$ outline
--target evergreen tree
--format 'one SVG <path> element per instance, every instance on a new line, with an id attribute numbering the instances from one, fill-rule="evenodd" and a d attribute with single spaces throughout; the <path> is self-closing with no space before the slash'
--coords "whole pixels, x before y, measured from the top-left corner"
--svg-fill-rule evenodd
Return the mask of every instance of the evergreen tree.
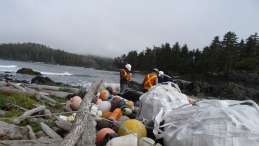
<path id="1" fill-rule="evenodd" d="M 233 70 L 235 62 L 237 62 L 238 51 L 237 46 L 237 37 L 235 33 L 233 32 L 229 32 L 227 33 L 226 33 L 223 39 L 222 45 L 223 49 L 224 59 L 223 57 L 224 61 L 224 72 L 228 74 L 229 73 Z"/>

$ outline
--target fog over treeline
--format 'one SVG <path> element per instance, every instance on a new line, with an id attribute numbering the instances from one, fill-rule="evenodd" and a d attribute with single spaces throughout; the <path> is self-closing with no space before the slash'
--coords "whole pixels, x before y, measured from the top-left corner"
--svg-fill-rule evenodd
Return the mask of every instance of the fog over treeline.
<path id="1" fill-rule="evenodd" d="M 105 69 L 109 70 L 113 68 L 112 63 L 113 65 L 113 60 L 110 58 L 96 56 L 88 55 L 80 55 L 72 53 L 69 53 L 62 50 L 56 49 L 51 48 L 45 45 L 33 43 L 10 43 L 6 44 L 0 44 L 0 58 L 3 59 L 14 60 L 25 61 L 42 62 L 54 64 L 66 65 L 77 66 L 101 69 Z"/>

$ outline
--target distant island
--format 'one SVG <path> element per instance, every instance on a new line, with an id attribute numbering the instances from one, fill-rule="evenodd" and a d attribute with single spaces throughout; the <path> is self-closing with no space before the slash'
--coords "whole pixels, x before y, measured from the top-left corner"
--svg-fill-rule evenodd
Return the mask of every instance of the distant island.
<path id="1" fill-rule="evenodd" d="M 113 63 L 113 59 L 112 58 L 108 58 L 90 55 L 80 55 L 72 53 L 66 52 L 65 51 L 51 48 L 45 45 L 34 43 L 8 43 L 4 44 L 0 44 L 0 58 L 3 59 L 11 60 L 26 61 L 41 62 L 53 64 L 76 66 L 92 68 L 110 70 L 114 69 Z"/>

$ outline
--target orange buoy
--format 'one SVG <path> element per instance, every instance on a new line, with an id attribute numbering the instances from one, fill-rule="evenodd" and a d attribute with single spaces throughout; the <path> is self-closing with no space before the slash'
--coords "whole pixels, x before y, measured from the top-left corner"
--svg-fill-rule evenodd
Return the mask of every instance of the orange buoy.
<path id="1" fill-rule="evenodd" d="M 118 121 L 122 115 L 122 110 L 120 108 L 116 108 L 112 113 L 110 117 L 108 118 L 111 120 Z"/>
<path id="2" fill-rule="evenodd" d="M 102 117 L 106 118 L 107 120 L 112 114 L 112 112 L 102 112 Z"/>
<path id="3" fill-rule="evenodd" d="M 99 98 L 103 100 L 107 100 L 110 95 L 108 90 L 102 90 L 100 93 Z"/>
<path id="4" fill-rule="evenodd" d="M 78 110 L 82 101 L 82 98 L 78 96 L 75 96 L 71 98 L 70 101 L 70 106 L 72 110 Z"/>
<path id="5" fill-rule="evenodd" d="M 101 130 L 97 132 L 96 137 L 96 144 L 97 146 L 102 144 L 102 143 L 104 139 L 107 134 L 115 134 L 115 131 L 110 128 L 105 128 L 101 129 Z"/>

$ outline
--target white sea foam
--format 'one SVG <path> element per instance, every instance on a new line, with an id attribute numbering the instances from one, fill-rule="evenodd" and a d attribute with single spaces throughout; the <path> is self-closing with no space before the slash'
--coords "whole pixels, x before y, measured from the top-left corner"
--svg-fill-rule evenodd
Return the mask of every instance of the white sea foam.
<path id="1" fill-rule="evenodd" d="M 4 71 L 9 72 L 16 72 L 18 68 L 16 65 L 0 65 L 0 71 L 6 72 Z"/>
<path id="2" fill-rule="evenodd" d="M 15 65 L 0 65 L 0 68 L 17 68 L 17 66 Z"/>
<path id="3" fill-rule="evenodd" d="M 72 74 L 68 72 L 59 73 L 53 72 L 41 72 L 41 74 L 46 75 L 60 76 L 71 76 Z"/>

